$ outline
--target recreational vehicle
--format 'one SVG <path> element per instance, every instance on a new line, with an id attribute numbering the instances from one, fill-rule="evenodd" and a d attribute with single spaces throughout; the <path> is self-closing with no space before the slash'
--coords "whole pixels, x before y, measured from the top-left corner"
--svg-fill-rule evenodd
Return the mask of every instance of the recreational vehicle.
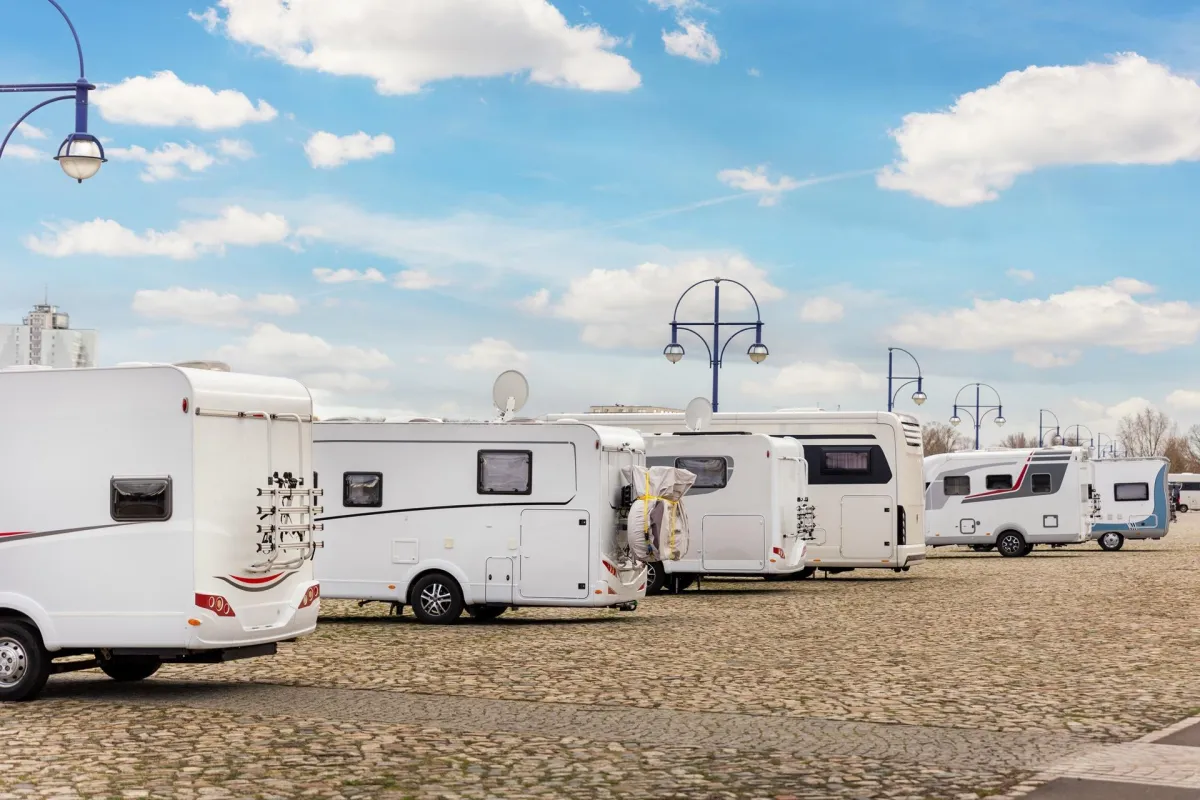
<path id="1" fill-rule="evenodd" d="M 0 700 L 25 700 L 38 694 L 50 674 L 96 667 L 118 681 L 140 680 L 153 674 L 163 662 L 216 662 L 274 653 L 278 642 L 311 632 L 317 623 L 319 588 L 313 577 L 315 498 L 320 494 L 311 471 L 311 398 L 297 381 L 218 371 L 146 365 L 96 369 L 8 368 L 0 371 L 0 436 L 4 454 L 0 486 Z"/>
<path id="2" fill-rule="evenodd" d="M 808 469 L 809 498 L 815 509 L 815 526 L 806 543 L 805 566 L 833 573 L 865 568 L 878 568 L 902 571 L 925 559 L 922 512 L 922 441 L 919 423 L 910 416 L 884 412 L 804 411 L 753 412 L 720 412 L 713 414 L 702 430 L 713 433 L 738 432 L 765 434 L 799 440 Z M 607 414 L 550 414 L 549 420 L 574 419 L 591 423 L 629 426 L 646 434 L 688 431 L 689 426 L 683 413 L 615 413 Z"/>
<path id="3" fill-rule="evenodd" d="M 926 543 L 931 546 L 966 545 L 978 550 L 998 550 L 1003 557 L 1025 556 L 1038 544 L 1064 545 L 1088 541 L 1099 504 L 1093 490 L 1094 470 L 1087 449 L 1068 447 L 957 452 L 930 456 L 925 459 L 926 491 Z"/>
<path id="4" fill-rule="evenodd" d="M 1101 459 L 1093 462 L 1095 474 L 1095 489 L 1099 497 L 1100 515 L 1092 526 L 1092 536 L 1105 551 L 1120 550 L 1126 539 L 1159 539 L 1166 535 L 1171 521 L 1167 475 L 1169 467 L 1167 458 L 1142 458 Z"/>
<path id="5" fill-rule="evenodd" d="M 1185 513 L 1194 508 L 1200 508 L 1200 474 L 1194 473 L 1172 473 L 1168 478 L 1170 482 L 1179 486 L 1178 511 Z"/>
<path id="6" fill-rule="evenodd" d="M 328 486 L 341 486 L 326 500 L 325 547 L 316 565 L 324 597 L 390 602 L 398 613 L 408 604 L 420 622 L 449 624 L 465 611 L 478 620 L 489 620 L 516 606 L 634 607 L 646 590 L 646 566 L 623 555 L 621 467 L 645 464 L 643 438 L 634 431 L 583 424 L 435 422 L 320 422 L 315 426 L 314 447 L 317 472 Z"/>
<path id="7" fill-rule="evenodd" d="M 676 433 L 646 436 L 646 465 L 681 468 L 696 474 L 696 482 L 686 495 L 686 512 L 691 531 L 690 548 L 679 560 L 650 564 L 647 591 L 650 595 L 675 582 L 682 589 L 697 575 L 789 577 L 804 570 L 805 540 L 812 532 L 813 518 L 807 495 L 807 471 L 800 444 L 795 440 L 758 434 Z"/>

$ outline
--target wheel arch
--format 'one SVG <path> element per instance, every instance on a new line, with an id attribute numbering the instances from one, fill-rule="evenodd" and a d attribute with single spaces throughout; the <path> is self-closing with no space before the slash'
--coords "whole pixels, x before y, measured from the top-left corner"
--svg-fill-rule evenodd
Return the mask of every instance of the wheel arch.
<path id="1" fill-rule="evenodd" d="M 463 599 L 464 605 L 474 604 L 475 600 L 471 591 L 471 585 L 464 571 L 455 565 L 445 562 L 437 562 L 428 564 L 414 572 L 405 588 L 404 597 L 404 604 L 411 607 L 412 592 L 414 587 L 424 578 L 431 575 L 441 575 L 456 582 Z"/>
<path id="2" fill-rule="evenodd" d="M 4 593 L 0 593 L 0 619 L 20 621 L 28 625 L 40 638 L 44 646 L 49 650 L 60 649 L 55 629 L 49 615 L 39 606 L 23 596 Z"/>

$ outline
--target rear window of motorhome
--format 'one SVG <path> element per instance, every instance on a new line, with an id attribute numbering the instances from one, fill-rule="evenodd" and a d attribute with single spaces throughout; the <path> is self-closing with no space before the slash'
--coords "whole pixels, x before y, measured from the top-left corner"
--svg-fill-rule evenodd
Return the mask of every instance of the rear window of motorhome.
<path id="1" fill-rule="evenodd" d="M 834 449 L 830 448 L 825 450 L 822 468 L 824 474 L 869 474 L 871 470 L 871 448 L 842 448 Z"/>
<path id="2" fill-rule="evenodd" d="M 1052 478 L 1050 474 L 1039 473 L 1032 475 L 1032 493 L 1052 493 Z"/>
<path id="3" fill-rule="evenodd" d="M 944 490 L 944 494 L 948 496 L 970 495 L 970 480 L 969 476 L 946 476 L 943 480 Z"/>
<path id="4" fill-rule="evenodd" d="M 990 491 L 995 490 L 1009 490 L 1013 488 L 1013 480 L 1011 475 L 1007 474 L 993 474 L 986 476 L 986 490 Z"/>
<path id="5" fill-rule="evenodd" d="M 1149 487 L 1147 483 L 1118 483 L 1114 485 L 1114 499 L 1121 502 L 1130 501 L 1145 501 L 1149 499 Z"/>
<path id="6" fill-rule="evenodd" d="M 163 478 L 112 478 L 110 485 L 110 515 L 114 521 L 164 521 L 170 519 L 172 511 L 172 483 L 169 477 Z"/>
<path id="7" fill-rule="evenodd" d="M 688 470 L 696 475 L 696 481 L 693 488 L 725 488 L 727 484 L 727 460 L 723 457 L 681 457 L 676 459 L 675 464 L 676 468 Z"/>
<path id="8" fill-rule="evenodd" d="M 532 451 L 510 451 L 486 450 L 478 452 L 477 493 L 484 494 L 528 495 L 532 492 Z"/>
<path id="9" fill-rule="evenodd" d="M 343 507 L 382 507 L 382 473 L 376 472 L 345 472 L 343 478 Z"/>

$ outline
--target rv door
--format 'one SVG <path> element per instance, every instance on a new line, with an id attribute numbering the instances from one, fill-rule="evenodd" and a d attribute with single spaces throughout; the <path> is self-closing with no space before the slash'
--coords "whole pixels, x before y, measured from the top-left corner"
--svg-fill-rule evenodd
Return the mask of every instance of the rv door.
<path id="1" fill-rule="evenodd" d="M 841 556 L 848 559 L 881 560 L 893 558 L 894 541 L 894 514 L 895 500 L 886 496 L 848 495 L 842 497 Z"/>

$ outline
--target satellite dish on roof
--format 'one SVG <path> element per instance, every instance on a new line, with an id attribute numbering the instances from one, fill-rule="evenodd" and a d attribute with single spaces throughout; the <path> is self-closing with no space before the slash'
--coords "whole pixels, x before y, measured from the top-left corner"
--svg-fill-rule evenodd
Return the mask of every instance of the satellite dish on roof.
<path id="1" fill-rule="evenodd" d="M 493 401 L 495 406 L 500 413 L 502 420 L 506 420 L 513 414 L 524 406 L 528 399 L 529 391 L 528 381 L 521 372 L 514 370 L 509 370 L 500 374 L 495 381 L 493 389 Z"/>
<path id="2" fill-rule="evenodd" d="M 698 397 L 690 401 L 686 408 L 685 415 L 685 424 L 690 431 L 697 432 L 710 426 L 713 416 L 711 401 L 703 397 Z"/>

